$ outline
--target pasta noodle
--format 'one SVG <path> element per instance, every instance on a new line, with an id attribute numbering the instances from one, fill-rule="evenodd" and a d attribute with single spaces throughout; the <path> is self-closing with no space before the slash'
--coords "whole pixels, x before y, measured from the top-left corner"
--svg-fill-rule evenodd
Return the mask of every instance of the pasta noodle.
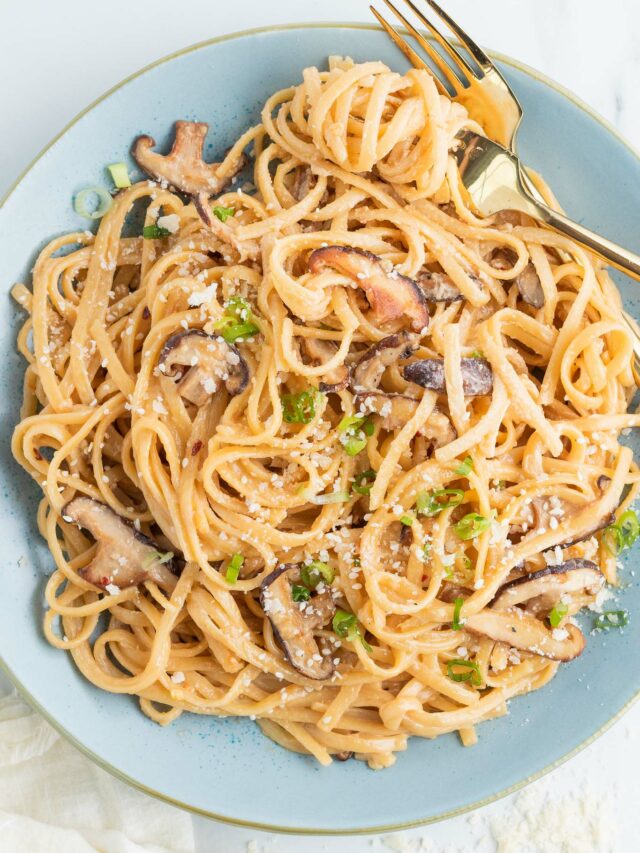
<path id="1" fill-rule="evenodd" d="M 464 744 L 475 743 L 475 724 L 505 713 L 510 698 L 542 687 L 585 643 L 572 617 L 583 607 L 601 602 L 604 580 L 616 584 L 616 552 L 636 533 L 627 511 L 638 489 L 638 470 L 619 436 L 640 422 L 627 408 L 635 389 L 631 333 L 622 321 L 620 296 L 605 269 L 582 249 L 522 215 L 507 211 L 488 219 L 478 216 L 464 194 L 451 153 L 461 128 L 481 130 L 462 106 L 440 95 L 427 71 L 395 73 L 382 64 L 331 57 L 327 72 L 307 67 L 301 83 L 271 96 L 257 125 L 243 134 L 214 173 L 221 180 L 230 178 L 243 151 L 252 150 L 252 181 L 237 178 L 210 203 L 214 216 L 161 180 L 143 180 L 116 194 L 96 233 L 78 232 L 51 240 L 36 261 L 31 289 L 19 283 L 12 292 L 29 316 L 17 339 L 27 364 L 21 419 L 14 432 L 13 453 L 44 491 L 37 519 L 56 565 L 47 586 L 44 630 L 49 643 L 70 653 L 83 676 L 101 689 L 138 696 L 143 713 L 165 725 L 184 712 L 251 717 L 273 741 L 325 763 L 354 755 L 376 769 L 391 765 L 411 735 L 430 738 L 457 730 Z M 92 512 L 113 526 L 114 536 L 87 533 Z M 140 210 L 148 237 L 131 236 Z"/>

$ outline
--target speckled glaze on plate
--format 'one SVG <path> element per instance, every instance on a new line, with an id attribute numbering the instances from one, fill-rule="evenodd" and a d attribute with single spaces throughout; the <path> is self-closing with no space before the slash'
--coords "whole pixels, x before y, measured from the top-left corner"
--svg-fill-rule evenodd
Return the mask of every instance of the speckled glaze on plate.
<path id="1" fill-rule="evenodd" d="M 24 364 L 15 351 L 15 334 L 22 316 L 9 299 L 9 287 L 17 280 L 26 280 L 37 251 L 54 235 L 88 226 L 72 211 L 71 194 L 86 185 L 106 183 L 105 164 L 126 159 L 132 138 L 145 131 L 166 146 L 174 119 L 197 119 L 211 124 L 207 155 L 219 154 L 250 124 L 259 120 L 260 109 L 268 94 L 298 81 L 305 65 L 324 65 L 329 54 L 351 55 L 355 60 L 381 59 L 399 71 L 407 64 L 383 33 L 369 26 L 320 24 L 258 30 L 215 39 L 163 59 L 118 86 L 80 115 L 40 156 L 11 191 L 0 208 L 0 278 L 3 290 L 0 372 L 2 460 L 0 475 L 0 523 L 5 532 L 0 603 L 0 649 L 5 669 L 27 699 L 70 740 L 104 768 L 144 790 L 176 804 L 225 821 L 279 831 L 338 833 L 394 829 L 441 819 L 498 798 L 557 765 L 599 735 L 638 695 L 640 672 L 640 591 L 631 573 L 638 551 L 627 554 L 621 603 L 633 614 L 626 631 L 590 636 L 586 652 L 539 692 L 512 700 L 508 716 L 479 725 L 479 745 L 464 750 L 455 734 L 432 741 L 413 739 L 392 768 L 375 774 L 360 762 L 334 763 L 329 769 L 273 745 L 251 721 L 184 715 L 168 728 L 160 728 L 140 712 L 135 698 L 102 692 L 78 675 L 69 656 L 50 647 L 42 637 L 43 590 L 53 562 L 37 531 L 35 519 L 39 490 L 10 457 L 10 436 L 19 411 Z M 640 185 L 640 159 L 611 127 L 553 82 L 502 56 L 499 63 L 526 109 L 518 147 L 524 160 L 544 175 L 571 216 L 636 251 L 640 251 L 640 221 L 637 198 Z M 630 282 L 622 285 L 628 310 L 640 318 L 639 286 Z"/>

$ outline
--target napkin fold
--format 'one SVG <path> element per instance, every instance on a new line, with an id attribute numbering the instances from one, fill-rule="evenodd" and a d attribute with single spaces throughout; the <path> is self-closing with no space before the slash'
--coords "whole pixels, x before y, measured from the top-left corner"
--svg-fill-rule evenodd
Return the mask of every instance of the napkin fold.
<path id="1" fill-rule="evenodd" d="M 187 813 L 135 790 L 102 770 L 61 737 L 40 715 L 30 709 L 15 693 L 0 698 L 0 853 L 121 853 L 194 853 L 195 843 L 191 817 Z"/>

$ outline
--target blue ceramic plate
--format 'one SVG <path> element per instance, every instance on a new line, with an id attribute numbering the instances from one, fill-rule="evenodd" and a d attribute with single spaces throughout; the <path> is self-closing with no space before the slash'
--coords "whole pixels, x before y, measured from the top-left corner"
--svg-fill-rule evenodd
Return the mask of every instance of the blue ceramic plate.
<path id="1" fill-rule="evenodd" d="M 511 701 L 509 716 L 480 725 L 478 746 L 464 750 L 455 734 L 432 741 L 413 739 L 391 769 L 375 773 L 359 762 L 337 763 L 327 769 L 274 745 L 249 721 L 184 715 L 169 728 L 161 728 L 142 715 L 134 698 L 98 691 L 78 675 L 69 656 L 50 648 L 42 636 L 43 589 L 53 563 L 36 529 L 37 488 L 10 457 L 9 440 L 19 410 L 23 368 L 13 341 L 22 316 L 9 301 L 9 287 L 17 280 L 26 280 L 36 253 L 52 236 L 87 225 L 72 212 L 71 195 L 84 185 L 105 183 L 104 165 L 127 158 L 131 139 L 146 131 L 165 144 L 175 118 L 209 121 L 211 154 L 222 152 L 250 124 L 257 121 L 266 96 L 299 80 L 304 66 L 324 64 L 329 54 L 349 55 L 359 61 L 379 58 L 400 71 L 407 63 L 381 32 L 367 26 L 302 25 L 246 33 L 210 41 L 158 62 L 110 92 L 72 123 L 43 153 L 9 195 L 0 211 L 1 327 L 0 388 L 2 404 L 0 525 L 5 532 L 0 603 L 0 645 L 5 667 L 27 698 L 65 735 L 103 767 L 152 794 L 226 821 L 284 831 L 349 832 L 395 828 L 442 818 L 494 799 L 553 767 L 597 735 L 631 703 L 640 685 L 640 617 L 623 632 L 590 636 L 586 652 L 540 692 Z M 503 58 L 500 65 L 523 103 L 526 117 L 520 136 L 521 156 L 546 177 L 571 215 L 633 249 L 640 251 L 637 206 L 640 160 L 612 130 L 568 94 L 535 73 Z M 640 613 L 640 591 L 627 567 L 621 577 L 632 584 L 623 592 L 624 605 L 634 614 Z M 638 302 L 627 298 L 628 308 L 640 318 Z M 626 297 L 637 291 L 637 285 L 629 285 Z"/>

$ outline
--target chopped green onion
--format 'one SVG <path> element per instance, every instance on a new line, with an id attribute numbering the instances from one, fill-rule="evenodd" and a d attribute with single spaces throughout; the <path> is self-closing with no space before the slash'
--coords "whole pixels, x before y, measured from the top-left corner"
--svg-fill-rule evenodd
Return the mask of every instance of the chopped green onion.
<path id="1" fill-rule="evenodd" d="M 376 472 L 372 470 L 367 470 L 356 475 L 353 481 L 353 491 L 361 495 L 365 496 L 369 495 L 371 487 L 376 478 Z"/>
<path id="2" fill-rule="evenodd" d="M 366 420 L 366 416 L 354 415 L 346 415 L 340 421 L 337 428 L 339 432 L 345 432 L 362 426 Z"/>
<path id="3" fill-rule="evenodd" d="M 291 592 L 293 601 L 299 603 L 299 602 L 308 601 L 310 597 L 310 590 L 306 587 L 301 585 L 297 585 L 293 584 L 291 588 Z"/>
<path id="4" fill-rule="evenodd" d="M 464 599 L 461 597 L 456 597 L 454 604 L 454 611 L 452 625 L 453 630 L 461 630 L 465 620 L 460 618 L 461 609 L 464 602 Z"/>
<path id="5" fill-rule="evenodd" d="M 624 548 L 624 538 L 621 529 L 615 524 L 607 526 L 603 532 L 602 539 L 603 543 L 609 552 L 614 556 L 619 555 Z"/>
<path id="6" fill-rule="evenodd" d="M 159 239 L 170 235 L 171 232 L 167 229 L 163 227 L 154 224 L 154 225 L 143 226 L 143 238 L 148 239 Z"/>
<path id="7" fill-rule="evenodd" d="M 422 548 L 422 557 L 423 561 L 425 561 L 429 560 L 431 551 L 431 545 L 429 542 L 425 542 Z"/>
<path id="8" fill-rule="evenodd" d="M 557 628 L 568 612 L 568 605 L 560 601 L 559 601 L 549 613 L 549 622 L 553 628 Z"/>
<path id="9" fill-rule="evenodd" d="M 486 357 L 485 356 L 482 350 L 477 349 L 473 351 L 472 352 L 470 356 L 472 358 L 480 358 L 484 359 Z"/>
<path id="10" fill-rule="evenodd" d="M 143 567 L 146 568 L 155 563 L 163 564 L 169 562 L 174 557 L 174 553 L 171 551 L 165 552 L 161 552 L 154 550 L 148 554 L 143 563 Z"/>
<path id="11" fill-rule="evenodd" d="M 310 498 L 310 502 L 319 505 L 348 502 L 351 498 L 350 494 L 345 490 L 327 493 Z"/>
<path id="12" fill-rule="evenodd" d="M 229 208 L 222 206 L 214 206 L 213 211 L 214 215 L 223 223 L 230 217 L 234 216 L 235 212 L 234 208 Z"/>
<path id="13" fill-rule="evenodd" d="M 608 630 L 612 628 L 621 628 L 626 626 L 629 622 L 629 615 L 628 611 L 622 610 L 616 611 L 606 611 L 598 615 L 595 624 L 595 628 L 598 630 Z"/>
<path id="14" fill-rule="evenodd" d="M 437 515 L 444 510 L 458 506 L 464 500 L 464 491 L 460 489 L 440 489 L 428 493 L 424 491 L 419 492 L 416 497 L 416 506 L 418 513 L 431 516 Z"/>
<path id="15" fill-rule="evenodd" d="M 244 556 L 236 552 L 232 557 L 228 565 L 225 576 L 226 580 L 229 584 L 234 584 L 238 579 L 240 570 L 244 563 Z"/>
<path id="16" fill-rule="evenodd" d="M 343 446 L 345 451 L 349 456 L 353 457 L 360 453 L 367 446 L 367 439 L 365 438 L 350 437 L 350 438 L 346 440 Z"/>
<path id="17" fill-rule="evenodd" d="M 316 560 L 302 567 L 300 572 L 303 583 L 310 589 L 315 589 L 321 581 L 330 584 L 333 582 L 335 575 L 334 569 L 326 563 Z"/>
<path id="18" fill-rule="evenodd" d="M 464 569 L 465 571 L 469 571 L 472 567 L 472 562 L 470 558 L 465 554 L 464 555 L 463 553 L 462 558 Z"/>
<path id="19" fill-rule="evenodd" d="M 240 338 L 244 339 L 249 338 L 259 332 L 259 328 L 252 323 L 243 323 L 228 326 L 221 331 L 222 336 L 227 343 L 233 343 Z"/>
<path id="20" fill-rule="evenodd" d="M 350 456 L 355 456 L 365 448 L 367 443 L 366 437 L 357 434 L 361 431 L 366 436 L 372 435 L 374 429 L 373 425 L 367 418 L 367 416 L 355 415 L 348 415 L 342 418 L 337 428 L 339 432 L 344 433 L 344 437 L 341 440 L 346 453 Z"/>
<path id="21" fill-rule="evenodd" d="M 634 511 L 628 510 L 618 520 L 617 525 L 621 531 L 625 547 L 630 547 L 636 540 L 640 534 L 640 522 L 637 515 Z"/>
<path id="22" fill-rule="evenodd" d="M 314 388 L 297 394 L 286 394 L 281 397 L 281 401 L 284 421 L 288 423 L 298 423 L 307 424 L 311 422 L 315 416 L 316 412 L 315 407 L 316 400 L 320 392 Z"/>
<path id="23" fill-rule="evenodd" d="M 467 476 L 473 469 L 473 459 L 468 455 L 456 470 L 455 473 L 456 473 L 462 476 Z"/>
<path id="24" fill-rule="evenodd" d="M 227 343 L 233 343 L 239 338 L 249 338 L 260 331 L 255 321 L 250 305 L 243 297 L 233 296 L 226 302 L 224 316 L 213 324 L 213 328 L 219 331 Z"/>
<path id="25" fill-rule="evenodd" d="M 400 523 L 406 526 L 412 526 L 415 520 L 414 516 L 407 514 L 400 516 Z"/>
<path id="26" fill-rule="evenodd" d="M 458 537 L 463 540 L 468 540 L 476 537 L 487 530 L 491 524 L 491 520 L 474 512 L 466 515 L 457 522 L 453 527 Z"/>
<path id="27" fill-rule="evenodd" d="M 447 663 L 447 674 L 450 679 L 455 682 L 465 682 L 470 681 L 475 686 L 481 686 L 482 680 L 478 663 L 462 659 L 453 659 Z M 455 667 L 459 671 L 454 671 Z"/>
<path id="28" fill-rule="evenodd" d="M 371 647 L 364 638 L 363 632 L 355 614 L 339 609 L 337 609 L 332 621 L 332 626 L 334 631 L 339 637 L 347 639 L 352 642 L 360 641 L 367 652 L 371 652 Z"/>
<path id="29" fill-rule="evenodd" d="M 85 218 L 96 220 L 102 218 L 112 205 L 113 200 L 110 194 L 104 187 L 96 186 L 92 186 L 82 190 L 75 196 L 73 204 L 75 212 Z M 96 208 L 91 211 L 88 205 L 88 201 L 92 196 L 96 196 L 98 200 Z"/>
<path id="30" fill-rule="evenodd" d="M 125 162 L 113 163 L 107 167 L 111 174 L 111 176 L 115 185 L 118 189 L 129 187 L 131 186 L 131 182 Z"/>

